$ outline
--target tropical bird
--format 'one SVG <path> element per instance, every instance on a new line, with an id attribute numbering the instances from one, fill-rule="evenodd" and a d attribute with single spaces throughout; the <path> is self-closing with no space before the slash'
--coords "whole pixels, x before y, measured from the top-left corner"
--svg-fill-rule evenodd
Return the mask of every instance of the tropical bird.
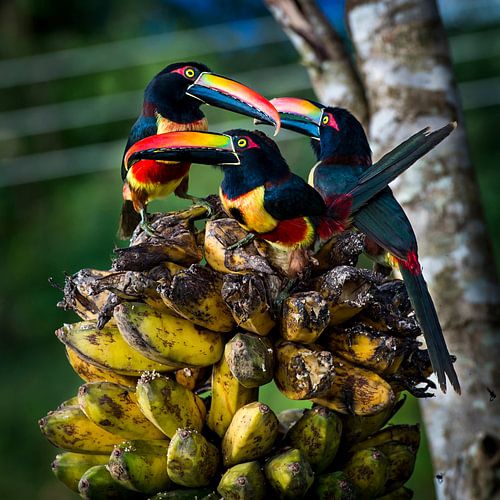
<path id="1" fill-rule="evenodd" d="M 353 182 L 349 189 L 337 196 L 324 200 L 320 194 L 300 177 L 292 173 L 275 142 L 261 132 L 236 129 L 221 134 L 206 132 L 175 132 L 148 137 L 134 144 L 126 154 L 125 163 L 131 169 L 135 162 L 150 159 L 166 161 L 195 162 L 221 166 L 224 174 L 220 189 L 220 198 L 225 211 L 251 234 L 239 243 L 245 244 L 251 237 L 255 236 L 288 253 L 288 273 L 291 278 L 302 272 L 311 255 L 321 244 L 348 227 L 354 212 L 382 189 L 401 172 L 396 169 L 381 170 L 369 179 Z"/>
<path id="2" fill-rule="evenodd" d="M 144 99 L 141 113 L 131 129 L 125 149 L 124 159 L 130 147 L 138 141 L 149 136 L 174 131 L 207 130 L 207 121 L 199 106 L 205 103 L 273 123 L 279 130 L 279 115 L 270 103 L 258 93 L 236 81 L 214 74 L 204 64 L 193 62 L 179 62 L 168 66 L 155 76 L 147 86 L 144 93 Z M 155 233 L 148 224 L 147 204 L 154 199 L 165 197 L 174 191 L 177 196 L 199 202 L 200 200 L 187 194 L 190 162 L 167 162 L 151 160 L 136 162 L 130 169 L 122 160 L 123 200 L 119 234 L 123 238 L 129 238 L 138 223 L 149 233 Z"/>
<path id="3" fill-rule="evenodd" d="M 417 133 L 388 153 L 373 165 L 370 147 L 361 123 L 347 110 L 337 107 L 327 107 L 313 101 L 295 98 L 276 98 L 271 101 L 280 113 L 282 126 L 310 137 L 318 162 L 310 171 L 309 182 L 322 196 L 326 203 L 351 189 L 354 184 L 377 176 L 379 172 L 409 166 L 437 145 L 455 129 L 456 123 L 450 123 L 435 132 L 425 129 Z M 354 211 L 352 225 L 367 235 L 372 248 L 381 247 L 391 254 L 402 275 L 412 304 L 424 334 L 432 365 L 441 388 L 446 393 L 446 375 L 456 392 L 460 394 L 460 385 L 447 348 L 435 307 L 427 287 L 419 261 L 416 237 L 408 218 L 389 187 L 384 187 L 376 197 Z"/>

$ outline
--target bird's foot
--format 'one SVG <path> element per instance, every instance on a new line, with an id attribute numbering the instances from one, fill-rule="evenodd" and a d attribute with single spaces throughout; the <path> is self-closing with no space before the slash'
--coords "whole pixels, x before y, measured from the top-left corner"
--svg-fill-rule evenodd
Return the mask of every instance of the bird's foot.
<path id="1" fill-rule="evenodd" d="M 279 315 L 281 311 L 283 303 L 290 295 L 292 290 L 296 285 L 298 280 L 294 278 L 288 280 L 285 286 L 280 292 L 273 303 L 274 309 Z"/>
<path id="2" fill-rule="evenodd" d="M 145 210 L 141 210 L 140 214 L 141 216 L 141 220 L 139 224 L 139 225 L 144 232 L 149 236 L 157 238 L 162 238 L 161 234 L 158 233 L 151 225 L 149 221 L 149 217 L 146 211 Z"/>
<path id="3" fill-rule="evenodd" d="M 252 241 L 255 237 L 256 236 L 252 233 L 248 233 L 246 236 L 235 243 L 227 247 L 228 248 L 226 249 L 231 251 L 242 247 L 245 246 Z"/>
<path id="4" fill-rule="evenodd" d="M 185 194 L 187 195 L 183 196 L 187 199 L 191 200 L 194 205 L 198 205 L 203 207 L 207 209 L 207 213 L 206 218 L 211 218 L 213 214 L 214 210 L 214 208 L 211 203 L 204 198 L 201 198 Z"/>

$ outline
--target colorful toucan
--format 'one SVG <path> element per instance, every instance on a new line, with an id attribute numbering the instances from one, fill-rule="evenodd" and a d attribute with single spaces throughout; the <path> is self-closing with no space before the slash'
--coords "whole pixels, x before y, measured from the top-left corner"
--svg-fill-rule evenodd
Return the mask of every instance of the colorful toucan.
<path id="1" fill-rule="evenodd" d="M 263 133 L 237 129 L 221 134 L 205 132 L 176 132 L 148 137 L 134 144 L 127 153 L 125 160 L 127 166 L 132 167 L 134 162 L 150 159 L 166 161 L 195 162 L 222 166 L 224 175 L 220 190 L 220 198 L 225 211 L 239 222 L 241 226 L 252 234 L 288 252 L 289 260 L 289 276 L 293 277 L 302 271 L 308 260 L 309 252 L 317 249 L 321 244 L 348 227 L 354 212 L 382 189 L 401 172 L 397 169 L 382 169 L 369 179 L 365 179 L 352 183 L 349 189 L 339 195 L 324 200 L 318 192 L 300 177 L 292 173 L 276 144 Z"/>
<path id="2" fill-rule="evenodd" d="M 432 133 L 425 129 L 417 133 L 388 153 L 377 162 L 372 165 L 371 152 L 366 135 L 360 122 L 347 110 L 336 107 L 327 107 L 312 101 L 294 98 L 278 98 L 271 101 L 280 113 L 282 126 L 309 136 L 318 161 L 309 174 L 309 182 L 322 196 L 326 202 L 353 189 L 353 185 L 361 183 L 378 176 L 379 172 L 408 167 L 438 144 L 454 130 L 456 123 L 451 123 Z M 436 373 L 441 389 L 446 392 L 446 375 L 456 392 L 460 394 L 460 385 L 450 357 L 434 305 L 423 276 L 418 257 L 417 241 L 409 220 L 389 187 L 385 187 L 378 195 L 355 211 L 351 224 L 367 235 L 370 240 L 390 253 L 398 264 L 414 309 L 424 334 L 433 368 Z"/>
<path id="3" fill-rule="evenodd" d="M 207 120 L 199 107 L 204 103 L 209 104 L 259 119 L 274 125 L 279 129 L 279 114 L 267 100 L 255 91 L 233 80 L 211 73 L 208 67 L 202 64 L 193 62 L 179 62 L 168 66 L 155 76 L 145 89 L 142 111 L 130 132 L 122 164 L 123 193 L 124 203 L 122 209 L 119 234 L 123 238 L 129 238 L 139 221 L 146 231 L 152 232 L 147 221 L 147 205 L 151 200 L 166 196 L 175 191 L 176 196 L 197 200 L 187 194 L 189 162 L 167 162 L 148 160 L 137 162 L 130 169 L 125 160 L 127 152 L 133 144 L 146 137 L 172 131 L 207 130 Z"/>

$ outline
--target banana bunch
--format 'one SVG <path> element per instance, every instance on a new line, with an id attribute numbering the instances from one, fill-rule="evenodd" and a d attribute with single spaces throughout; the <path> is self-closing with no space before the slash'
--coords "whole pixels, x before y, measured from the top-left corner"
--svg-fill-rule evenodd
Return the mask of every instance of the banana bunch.
<path id="1" fill-rule="evenodd" d="M 65 325 L 56 331 L 72 368 L 83 380 L 70 399 L 38 421 L 43 435 L 60 450 L 51 467 L 57 478 L 84 498 L 225 499 L 265 499 L 273 493 L 281 498 L 352 499 L 407 499 L 413 495 L 404 485 L 413 472 L 420 436 L 417 425 L 385 426 L 404 403 L 403 390 L 423 398 L 432 394 L 430 359 L 418 340 L 420 332 L 402 282 L 388 279 L 373 271 L 353 267 L 363 249 L 363 236 L 346 232 L 324 246 L 315 257 L 317 262 L 304 279 L 291 285 L 282 271 L 284 257 L 261 241 L 234 247 L 247 233 L 231 218 L 211 218 L 202 229 L 194 223 L 207 215 L 205 208 L 195 206 L 190 209 L 154 217 L 155 237 L 137 231 L 128 248 L 118 250 L 110 270 L 85 269 L 66 279 L 60 306 L 78 313 L 82 321 Z M 272 382 L 288 399 L 308 401 L 306 410 L 289 410 L 278 415 L 259 399 L 259 387 Z"/>

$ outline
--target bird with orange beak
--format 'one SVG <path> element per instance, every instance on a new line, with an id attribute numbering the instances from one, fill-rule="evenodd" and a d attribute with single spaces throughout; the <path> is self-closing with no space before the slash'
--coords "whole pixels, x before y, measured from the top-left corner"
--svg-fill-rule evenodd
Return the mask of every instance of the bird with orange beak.
<path id="1" fill-rule="evenodd" d="M 196 201 L 202 201 L 187 194 L 190 161 L 169 161 L 144 159 L 136 162 L 132 165 L 127 161 L 131 147 L 138 141 L 147 137 L 174 131 L 188 131 L 207 130 L 207 121 L 200 108 L 202 104 L 208 104 L 255 118 L 273 125 L 279 130 L 279 115 L 267 99 L 243 84 L 211 72 L 208 67 L 200 63 L 190 62 L 179 62 L 168 66 L 155 76 L 145 89 L 142 111 L 132 128 L 126 145 L 122 163 L 123 195 L 124 200 L 121 216 L 119 234 L 121 238 L 128 238 L 139 223 L 146 232 L 154 233 L 148 223 L 147 206 L 150 201 L 167 196 L 173 192 L 178 196 Z"/>
<path id="2" fill-rule="evenodd" d="M 337 107 L 328 107 L 309 100 L 285 97 L 273 99 L 272 103 L 280 112 L 282 127 L 309 136 L 319 162 L 310 170 L 309 182 L 321 195 L 326 203 L 352 190 L 354 185 L 360 185 L 377 177 L 385 181 L 379 172 L 407 168 L 435 147 L 455 129 L 456 123 L 451 123 L 433 132 L 425 129 L 415 134 L 373 164 L 370 147 L 361 123 L 347 110 Z M 399 267 L 418 320 L 423 331 L 432 364 L 442 391 L 446 391 L 447 376 L 456 392 L 460 394 L 460 385 L 442 331 L 436 310 L 423 275 L 418 256 L 417 240 L 411 225 L 403 209 L 386 185 L 377 196 L 371 198 L 369 203 L 364 203 L 353 211 L 352 225 L 366 234 L 375 258 L 381 253 L 377 248 L 390 252 L 395 265 Z M 358 197 L 362 203 L 364 198 Z"/>

